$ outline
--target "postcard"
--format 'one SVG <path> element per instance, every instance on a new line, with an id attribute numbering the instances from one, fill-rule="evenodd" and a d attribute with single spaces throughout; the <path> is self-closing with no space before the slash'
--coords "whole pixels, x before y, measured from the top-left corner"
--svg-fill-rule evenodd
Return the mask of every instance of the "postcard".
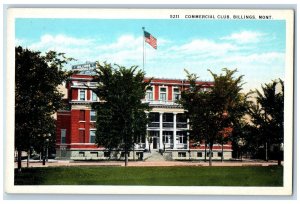
<path id="1" fill-rule="evenodd" d="M 9 194 L 99 194 L 202 195 L 291 195 L 293 176 L 293 115 L 294 65 L 294 11 L 286 9 L 143 9 L 9 8 L 7 12 L 7 42 L 5 76 L 6 87 L 5 192 Z"/>

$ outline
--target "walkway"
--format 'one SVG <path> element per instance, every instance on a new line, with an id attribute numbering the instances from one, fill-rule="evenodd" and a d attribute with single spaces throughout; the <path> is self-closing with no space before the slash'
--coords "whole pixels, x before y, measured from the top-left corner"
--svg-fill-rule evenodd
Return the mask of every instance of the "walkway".
<path id="1" fill-rule="evenodd" d="M 124 161 L 84 161 L 80 162 L 70 161 L 65 161 L 49 160 L 49 162 L 47 162 L 45 166 L 43 166 L 41 162 L 34 160 L 29 163 L 29 167 L 45 167 L 66 166 L 125 166 L 125 165 Z M 209 162 L 199 161 L 153 161 L 152 162 L 150 158 L 148 160 L 144 161 L 130 161 L 128 162 L 128 166 L 202 166 L 204 167 L 209 166 Z M 247 160 L 243 161 L 226 161 L 222 162 L 218 161 L 214 161 L 212 162 L 212 166 L 266 166 L 277 165 L 277 161 L 271 161 L 267 162 L 263 161 L 256 161 Z M 25 160 L 22 163 L 22 167 L 26 167 L 27 164 Z M 17 167 L 17 163 L 15 163 L 15 168 Z M 284 162 L 282 162 L 282 165 L 284 165 Z"/>

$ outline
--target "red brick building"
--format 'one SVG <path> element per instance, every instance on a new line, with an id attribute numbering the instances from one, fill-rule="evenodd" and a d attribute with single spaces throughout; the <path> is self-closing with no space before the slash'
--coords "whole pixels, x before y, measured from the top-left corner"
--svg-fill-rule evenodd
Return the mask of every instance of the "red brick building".
<path id="1" fill-rule="evenodd" d="M 142 102 L 148 103 L 152 109 L 148 114 L 150 121 L 147 127 L 147 134 L 139 143 L 135 145 L 134 150 L 130 152 L 129 159 L 141 159 L 146 157 L 143 155 L 150 151 L 163 151 L 165 158 L 171 159 L 186 160 L 192 159 L 201 160 L 205 158 L 205 145 L 193 142 L 189 140 L 187 131 L 189 128 L 188 119 L 185 117 L 183 108 L 175 102 L 180 96 L 181 90 L 188 88 L 189 83 L 183 80 L 154 78 L 146 91 L 146 95 Z M 96 85 L 92 80 L 94 74 L 90 71 L 95 67 L 95 62 L 73 66 L 73 70 L 79 70 L 80 72 L 70 77 L 66 84 L 67 94 L 67 106 L 66 110 L 57 111 L 57 152 L 57 159 L 90 160 L 115 159 L 120 159 L 124 156 L 124 152 L 110 152 L 106 151 L 105 147 L 98 147 L 94 144 L 95 138 L 95 130 L 96 115 L 95 111 L 91 109 L 91 104 L 99 100 L 93 90 Z M 232 154 L 232 148 L 230 143 L 223 145 L 224 155 L 224 159 L 230 159 Z M 213 147 L 213 159 L 221 159 L 221 145 L 215 144 Z M 199 82 L 196 83 L 202 84 L 204 89 L 208 89 L 213 85 L 212 82 Z"/>

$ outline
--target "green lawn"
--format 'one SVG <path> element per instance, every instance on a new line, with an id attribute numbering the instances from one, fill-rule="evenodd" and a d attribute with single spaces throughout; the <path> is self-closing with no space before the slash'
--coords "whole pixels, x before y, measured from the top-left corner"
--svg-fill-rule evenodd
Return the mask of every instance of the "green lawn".
<path id="1" fill-rule="evenodd" d="M 163 186 L 283 186 L 283 167 L 275 166 L 264 167 L 260 166 L 246 166 L 244 167 L 60 167 L 34 168 L 22 169 L 22 173 L 15 173 L 15 185 L 140 185 Z"/>

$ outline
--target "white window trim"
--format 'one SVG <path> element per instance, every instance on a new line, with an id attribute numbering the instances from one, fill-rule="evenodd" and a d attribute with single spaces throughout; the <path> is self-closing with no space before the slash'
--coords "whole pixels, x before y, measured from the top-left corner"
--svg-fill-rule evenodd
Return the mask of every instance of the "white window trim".
<path id="1" fill-rule="evenodd" d="M 152 86 L 149 86 L 146 88 L 151 87 L 152 89 L 152 101 L 156 100 L 155 99 L 155 95 L 154 97 L 155 90 L 154 92 L 155 87 L 151 85 Z M 147 93 L 149 92 L 151 92 L 146 89 L 146 98 L 147 102 L 149 99 L 147 97 Z"/>
<path id="2" fill-rule="evenodd" d="M 97 114 L 96 115 L 96 110 L 91 109 L 90 112 L 90 122 L 96 122 L 96 120 L 91 120 L 91 112 L 94 111 L 95 113 L 95 118 Z"/>
<path id="3" fill-rule="evenodd" d="M 166 100 L 164 101 L 168 101 L 168 86 L 162 85 L 164 86 L 159 86 L 159 101 L 162 101 L 161 97 L 160 93 L 161 95 L 161 88 L 166 88 L 166 92 L 162 92 L 165 93 L 166 93 Z"/>
<path id="4" fill-rule="evenodd" d="M 180 88 L 176 86 L 173 86 L 172 89 L 172 101 L 173 101 L 177 100 L 175 98 L 175 94 L 174 89 L 178 89 L 179 90 L 179 94 L 178 92 L 179 96 L 181 93 Z"/>
<path id="5" fill-rule="evenodd" d="M 95 139 L 96 137 L 96 129 L 95 128 L 91 128 L 89 131 L 89 143 L 91 144 L 95 144 L 91 142 L 91 133 L 90 135 L 91 131 L 95 131 Z"/>
<path id="6" fill-rule="evenodd" d="M 86 89 L 78 89 L 78 101 L 86 101 L 87 99 L 87 90 Z M 80 91 L 82 91 L 83 90 L 85 93 L 85 100 L 80 100 Z"/>
<path id="7" fill-rule="evenodd" d="M 67 134 L 67 129 L 61 129 L 61 144 L 65 144 L 68 142 L 66 142 Z M 62 140 L 63 136 L 62 135 L 63 131 L 64 133 L 65 142 L 63 143 Z"/>
<path id="8" fill-rule="evenodd" d="M 90 91 L 90 101 L 95 102 L 99 101 L 98 98 L 97 94 L 96 96 L 97 97 L 96 100 L 93 100 L 93 95 L 94 93 L 92 89 Z"/>
<path id="9" fill-rule="evenodd" d="M 163 132 L 163 136 L 165 140 L 166 137 L 168 137 L 168 143 L 164 143 L 167 144 L 171 144 L 171 140 L 173 139 L 173 133 L 169 135 L 170 134 L 164 134 Z M 164 140 L 162 141 L 165 142 Z"/>

